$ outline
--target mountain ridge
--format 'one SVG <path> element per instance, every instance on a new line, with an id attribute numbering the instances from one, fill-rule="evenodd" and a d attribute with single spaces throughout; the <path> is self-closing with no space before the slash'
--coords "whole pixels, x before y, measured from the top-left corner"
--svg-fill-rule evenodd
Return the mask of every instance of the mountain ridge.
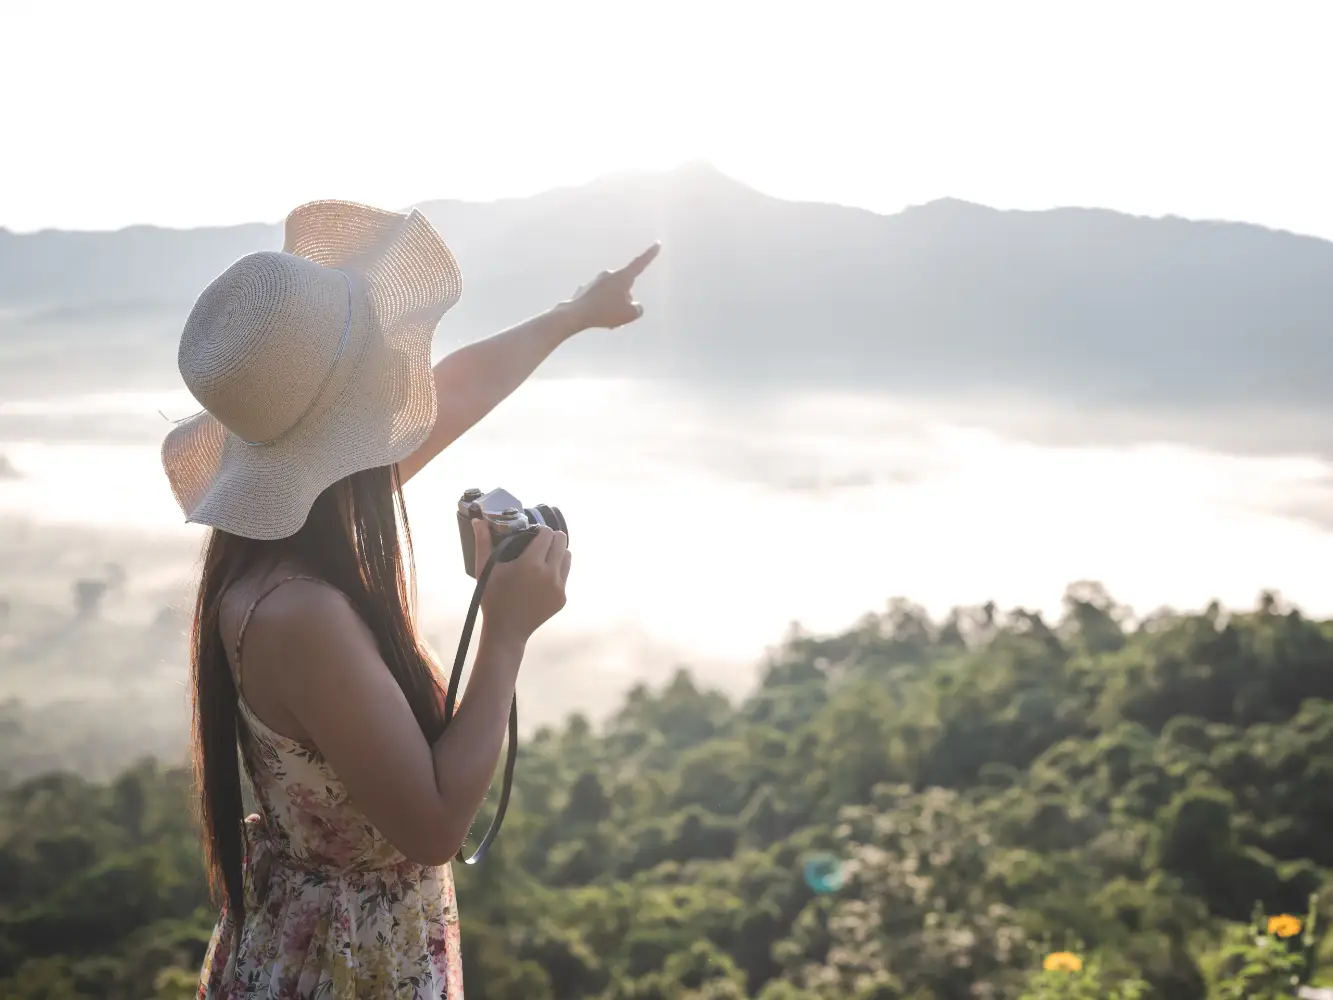
<path id="1" fill-rule="evenodd" d="M 886 216 L 863 208 L 778 199 L 698 165 L 665 172 L 639 172 L 499 202 L 425 201 L 418 206 L 443 234 L 464 269 L 464 297 L 441 325 L 437 350 L 486 335 L 546 309 L 604 267 L 615 267 L 657 239 L 664 250 L 637 289 L 649 313 L 630 333 L 581 337 L 562 348 L 546 369 L 551 373 L 670 378 L 732 392 L 739 387 L 836 388 L 925 396 L 1005 395 L 1073 407 L 1198 416 L 1240 406 L 1257 413 L 1282 411 L 1284 427 L 1298 414 L 1332 418 L 1333 242 L 1245 223 L 1143 217 L 1097 208 L 999 209 L 959 199 L 940 199 Z M 281 224 L 251 223 L 210 229 L 0 235 L 0 395 L 18 384 L 41 387 L 76 354 L 89 387 L 132 377 L 153 385 L 176 385 L 175 348 L 180 326 L 199 291 L 233 260 L 253 250 L 281 247 Z"/>
<path id="2" fill-rule="evenodd" d="M 881 211 L 870 207 L 816 199 L 786 197 L 769 193 L 732 177 L 706 161 L 696 161 L 663 170 L 629 170 L 607 173 L 578 184 L 561 185 L 526 195 L 509 195 L 493 199 L 426 198 L 394 209 L 404 213 L 414 207 L 441 209 L 453 206 L 486 208 L 532 202 L 550 196 L 600 189 L 628 181 L 652 181 L 678 176 L 703 175 L 769 200 L 866 214 L 886 220 L 911 213 L 957 208 L 1005 215 L 1042 215 L 1062 213 L 1102 214 L 1144 221 L 1181 222 L 1203 225 L 1250 228 L 1316 242 L 1333 244 L 1333 239 L 1251 221 L 1183 216 L 1172 213 L 1152 215 L 1093 205 L 1061 205 L 1038 209 L 996 206 L 955 196 L 946 195 L 907 205 L 893 211 Z M 22 238 L 58 235 L 81 236 L 112 236 L 148 232 L 174 234 L 207 233 L 282 226 L 282 220 L 252 220 L 233 223 L 179 226 L 154 223 L 139 223 L 108 229 L 85 229 L 54 227 L 18 231 L 0 223 L 0 238 Z"/>

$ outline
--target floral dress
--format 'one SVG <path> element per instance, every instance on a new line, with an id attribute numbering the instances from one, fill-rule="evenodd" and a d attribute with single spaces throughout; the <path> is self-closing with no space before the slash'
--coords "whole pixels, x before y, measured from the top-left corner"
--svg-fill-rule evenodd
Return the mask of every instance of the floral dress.
<path id="1" fill-rule="evenodd" d="M 346 790 L 316 748 L 269 729 L 240 698 L 244 760 L 261 812 L 245 819 L 247 851 L 244 866 L 246 910 L 238 949 L 232 948 L 236 927 L 224 908 L 205 956 L 198 993 L 199 1000 L 443 1000 L 463 999 L 458 910 L 450 866 L 426 867 L 406 860 L 350 802 Z M 253 605 L 239 630 L 242 639 Z"/>

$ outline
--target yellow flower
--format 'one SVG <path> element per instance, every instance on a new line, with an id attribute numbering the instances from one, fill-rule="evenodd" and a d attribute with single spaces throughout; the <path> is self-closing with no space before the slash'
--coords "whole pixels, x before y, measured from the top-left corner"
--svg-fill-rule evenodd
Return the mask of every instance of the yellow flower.
<path id="1" fill-rule="evenodd" d="M 1056 971 L 1077 972 L 1082 970 L 1083 963 L 1080 957 L 1070 952 L 1055 952 L 1046 957 L 1043 964 L 1044 969 L 1048 971 Z"/>
<path id="2" fill-rule="evenodd" d="M 1267 925 L 1268 933 L 1281 938 L 1287 938 L 1292 937 L 1300 933 L 1302 929 L 1302 921 L 1297 917 L 1287 914 L 1269 917 Z"/>

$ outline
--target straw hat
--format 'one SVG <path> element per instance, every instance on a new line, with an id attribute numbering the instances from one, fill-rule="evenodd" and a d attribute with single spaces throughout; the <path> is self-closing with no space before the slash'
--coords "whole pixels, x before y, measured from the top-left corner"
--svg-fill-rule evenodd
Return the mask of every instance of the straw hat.
<path id="1" fill-rule="evenodd" d="M 429 358 L 435 326 L 461 295 L 461 274 L 453 255 L 423 215 L 414 210 L 405 215 L 340 201 L 319 201 L 297 208 L 286 220 L 283 252 L 255 252 L 236 261 L 203 291 L 188 317 L 179 345 L 178 365 L 186 385 L 205 410 L 176 424 L 163 443 L 162 458 L 168 480 L 187 521 L 209 525 L 252 539 L 279 539 L 299 531 L 320 492 L 351 473 L 399 462 L 423 443 L 436 419 L 436 399 Z"/>

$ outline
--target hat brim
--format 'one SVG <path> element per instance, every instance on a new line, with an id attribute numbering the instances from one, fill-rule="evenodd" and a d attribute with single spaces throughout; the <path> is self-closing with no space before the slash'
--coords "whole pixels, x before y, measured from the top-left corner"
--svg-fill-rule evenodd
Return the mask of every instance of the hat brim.
<path id="1" fill-rule="evenodd" d="M 403 215 L 345 202 L 315 202 L 297 209 L 288 217 L 284 251 L 342 270 L 352 279 L 365 320 L 362 338 L 339 364 L 349 367 L 329 387 L 329 396 L 280 439 L 258 447 L 246 444 L 206 411 L 184 420 L 168 433 L 162 447 L 163 466 L 185 519 L 249 538 L 271 540 L 290 536 L 302 527 L 317 497 L 332 484 L 356 472 L 400 462 L 422 445 L 435 423 L 437 403 L 431 367 L 431 346 L 436 326 L 461 295 L 463 278 L 454 256 L 426 218 L 416 211 Z"/>

